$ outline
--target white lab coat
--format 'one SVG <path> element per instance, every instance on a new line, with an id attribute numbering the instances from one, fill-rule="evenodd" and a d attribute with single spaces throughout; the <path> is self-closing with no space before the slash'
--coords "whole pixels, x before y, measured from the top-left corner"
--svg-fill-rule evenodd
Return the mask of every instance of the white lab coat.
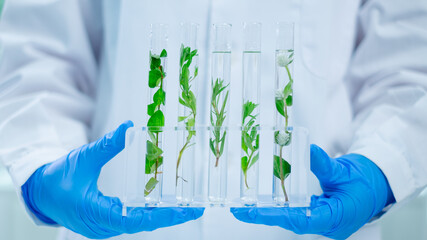
<path id="1" fill-rule="evenodd" d="M 176 122 L 178 62 L 179 46 L 178 27 L 180 22 L 191 21 L 199 23 L 200 76 L 199 109 L 199 123 L 206 123 L 209 79 L 209 27 L 216 22 L 228 22 L 233 24 L 232 70 L 230 124 L 238 124 L 240 117 L 242 21 L 258 21 L 263 23 L 261 109 L 262 124 L 272 125 L 274 109 L 273 94 L 274 79 L 275 21 L 292 21 L 296 23 L 295 40 L 295 122 L 309 129 L 311 141 L 319 145 L 332 155 L 350 152 L 363 154 L 377 164 L 386 175 L 398 204 L 415 195 L 427 185 L 427 92 L 427 18 L 427 2 L 420 0 L 407 1 L 389 0 L 334 0 L 314 1 L 292 0 L 285 1 L 259 0 L 107 1 L 14 0 L 7 2 L 0 29 L 3 52 L 0 70 L 0 160 L 7 167 L 19 194 L 20 187 L 37 168 L 60 157 L 72 149 L 100 137 L 120 124 L 123 120 L 132 119 L 137 126 L 145 124 L 149 38 L 149 23 L 161 22 L 170 24 L 169 30 L 166 125 L 173 126 Z M 244 224 L 234 219 L 227 209 L 207 209 L 201 219 L 178 226 L 130 236 L 120 236 L 112 239 L 260 239 L 311 239 L 315 236 L 298 236 L 282 228 Z M 121 191 L 119 170 L 124 154 L 120 154 L 105 166 L 98 182 L 103 194 L 118 195 Z M 271 193 L 271 165 L 266 160 L 260 170 L 260 193 Z M 380 230 L 372 222 L 353 235 L 352 239 L 380 239 Z M 65 229 L 60 239 L 85 239 Z M 238 172 L 239 161 L 229 161 L 230 172 Z M 238 174 L 229 174 L 230 182 L 238 182 Z M 238 192 L 238 186 L 229 188 L 229 193 Z M 172 187 L 165 186 L 165 191 L 173 191 Z M 230 150 L 231 155 L 241 153 Z"/>

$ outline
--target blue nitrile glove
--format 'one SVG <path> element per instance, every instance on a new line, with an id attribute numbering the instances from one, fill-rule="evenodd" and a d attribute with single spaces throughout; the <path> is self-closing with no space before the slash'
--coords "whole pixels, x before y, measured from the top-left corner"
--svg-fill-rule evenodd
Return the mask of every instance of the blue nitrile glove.
<path id="1" fill-rule="evenodd" d="M 354 154 L 349 154 L 332 160 L 319 146 L 311 145 L 311 170 L 316 175 L 319 180 L 324 193 L 320 196 L 312 196 L 311 201 L 311 216 L 307 217 L 304 208 L 232 208 L 231 211 L 236 218 L 244 222 L 262 224 L 273 226 L 278 226 L 292 231 L 298 234 L 317 234 L 336 239 L 345 239 L 355 232 L 376 215 L 386 206 L 391 203 L 396 202 L 386 178 L 378 167 L 371 161 L 362 155 Z"/>
<path id="2" fill-rule="evenodd" d="M 107 134 L 96 142 L 90 143 L 72 151 L 67 155 L 38 169 L 27 181 L 22 187 L 23 198 L 31 211 L 42 221 L 49 224 L 59 224 L 75 232 L 90 238 L 106 238 L 125 233 L 134 233 L 142 231 L 150 231 L 160 228 L 174 225 L 198 218 L 203 214 L 203 208 L 129 208 L 127 217 L 122 217 L 122 205 L 119 199 L 105 196 L 98 190 L 97 181 L 103 166 L 124 148 L 126 130 L 134 124 L 128 120 L 116 130 Z"/>

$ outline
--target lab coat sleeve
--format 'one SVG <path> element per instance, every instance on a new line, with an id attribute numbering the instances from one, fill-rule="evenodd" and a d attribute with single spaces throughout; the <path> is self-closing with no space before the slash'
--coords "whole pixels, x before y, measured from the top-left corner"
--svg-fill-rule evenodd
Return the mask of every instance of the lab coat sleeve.
<path id="1" fill-rule="evenodd" d="M 101 31 L 100 20 L 96 18 L 96 11 L 91 12 L 90 1 L 64 1 L 60 0 L 40 1 L 14 0 L 6 2 L 4 13 L 0 21 L 0 44 L 1 48 L 0 79 L 0 161 L 7 169 L 11 176 L 19 196 L 21 197 L 21 187 L 36 169 L 47 163 L 51 162 L 66 154 L 72 149 L 87 142 L 87 131 L 91 118 L 94 102 L 98 48 L 100 44 L 98 39 Z"/>
<path id="2" fill-rule="evenodd" d="M 397 202 L 401 202 L 414 196 L 427 185 L 427 46 L 427 1 L 421 0 L 406 1 L 392 0 L 367 0 L 361 6 L 359 16 L 359 30 L 357 44 L 346 80 L 352 97 L 355 116 L 354 122 L 355 130 L 354 138 L 349 152 L 362 154 L 377 164 L 387 178 Z"/>

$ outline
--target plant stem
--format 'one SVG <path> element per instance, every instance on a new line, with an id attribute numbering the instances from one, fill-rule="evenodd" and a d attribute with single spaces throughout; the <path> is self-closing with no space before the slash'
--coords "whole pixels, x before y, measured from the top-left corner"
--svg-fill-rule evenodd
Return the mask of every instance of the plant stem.
<path id="1" fill-rule="evenodd" d="M 219 161 L 220 156 L 219 143 L 220 142 L 216 141 L 216 149 L 215 147 L 216 153 L 216 158 L 215 167 L 218 167 Z"/>
<path id="2" fill-rule="evenodd" d="M 159 158 L 156 158 L 156 162 L 155 173 L 155 178 L 157 181 L 158 168 L 158 164 Z M 156 145 L 158 148 L 159 140 L 159 134 L 160 133 L 156 132 Z"/>
<path id="3" fill-rule="evenodd" d="M 182 155 L 184 151 L 189 143 L 191 139 L 192 138 L 187 138 L 187 140 L 185 144 L 179 152 L 179 155 L 177 160 L 176 173 L 176 186 L 178 183 L 178 178 L 179 178 L 178 174 L 179 166 L 181 161 Z"/>
<path id="4" fill-rule="evenodd" d="M 282 190 L 284 194 L 285 198 L 285 201 L 288 202 L 288 197 L 285 189 L 284 180 L 283 165 L 282 156 L 282 152 L 283 148 L 281 145 L 280 149 L 279 158 L 280 162 L 279 160 L 280 168 L 280 177 Z"/>
<path id="5" fill-rule="evenodd" d="M 250 155 L 248 157 L 248 161 L 247 163 L 248 167 L 244 173 L 245 180 L 245 184 L 246 186 L 248 190 L 249 188 L 247 181 L 247 172 L 251 163 L 253 155 L 255 151 L 252 151 Z"/>

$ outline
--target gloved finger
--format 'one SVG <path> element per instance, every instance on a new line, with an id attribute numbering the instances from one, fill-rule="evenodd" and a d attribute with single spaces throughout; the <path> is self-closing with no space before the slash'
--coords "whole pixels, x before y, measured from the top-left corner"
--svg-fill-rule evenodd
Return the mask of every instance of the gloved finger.
<path id="1" fill-rule="evenodd" d="M 163 207 L 149 208 L 127 208 L 127 216 L 122 216 L 122 205 L 119 199 L 100 195 L 99 198 L 95 204 L 98 208 L 94 215 L 94 219 L 102 225 L 109 228 L 114 231 L 125 233 L 134 233 L 142 231 L 151 231 L 159 228 L 171 226 L 183 223 L 188 221 L 197 219 L 203 215 L 204 208 L 167 208 Z"/>
<path id="2" fill-rule="evenodd" d="M 85 145 L 78 151 L 79 157 L 79 164 L 85 167 L 96 171 L 100 171 L 103 166 L 110 160 L 120 152 L 122 151 L 125 145 L 125 138 L 126 132 L 128 128 L 133 126 L 133 121 L 125 121 L 115 130 L 111 132 L 106 134 L 98 140 L 89 144 Z"/>
<path id="3" fill-rule="evenodd" d="M 328 232 L 332 229 L 334 221 L 334 214 L 331 207 L 328 202 L 322 201 L 316 201 L 310 208 L 311 214 L 308 216 L 305 208 L 272 207 L 270 208 L 231 208 L 230 211 L 238 220 L 249 223 L 262 224 L 270 226 L 278 226 L 294 232 L 298 234 L 323 234 Z"/>
<path id="4" fill-rule="evenodd" d="M 313 143 L 310 148 L 311 171 L 315 174 L 319 181 L 322 186 L 335 183 L 339 181 L 343 171 L 343 166 L 334 159 L 330 158 L 326 152 L 318 146 Z"/>
<path id="5" fill-rule="evenodd" d="M 123 227 L 126 229 L 126 233 L 134 233 L 142 231 L 152 231 L 156 229 L 161 228 L 177 225 L 182 223 L 200 218 L 203 214 L 205 208 L 181 208 L 175 207 L 171 208 L 161 207 L 155 208 L 132 208 L 128 210 L 128 215 L 125 219 Z"/>

